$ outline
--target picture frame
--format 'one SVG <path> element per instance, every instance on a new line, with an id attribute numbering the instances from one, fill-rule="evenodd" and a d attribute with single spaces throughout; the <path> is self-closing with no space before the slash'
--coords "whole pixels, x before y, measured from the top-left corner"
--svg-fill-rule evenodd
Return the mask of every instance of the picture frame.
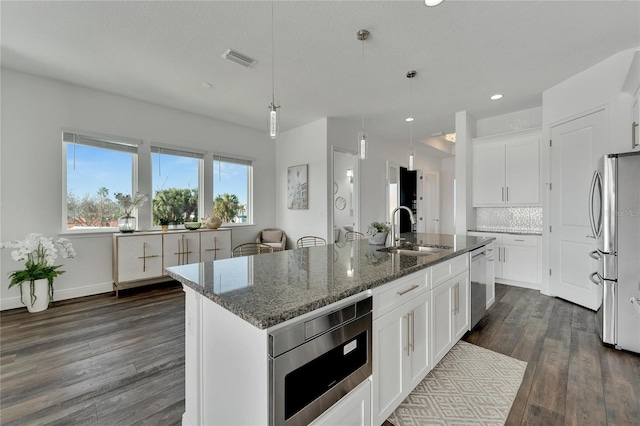
<path id="1" fill-rule="evenodd" d="M 287 174 L 287 209 L 299 210 L 308 209 L 308 164 L 304 164 L 302 165 L 292 166 L 288 167 Z"/>

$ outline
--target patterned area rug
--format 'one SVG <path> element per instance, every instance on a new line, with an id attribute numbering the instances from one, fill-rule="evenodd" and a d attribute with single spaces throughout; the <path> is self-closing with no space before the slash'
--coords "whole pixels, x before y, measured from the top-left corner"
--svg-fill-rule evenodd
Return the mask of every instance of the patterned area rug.
<path id="1" fill-rule="evenodd" d="M 523 378 L 527 363 L 477 346 L 460 340 L 451 350 L 389 417 L 388 421 L 397 426 L 452 425 L 504 425 Z"/>

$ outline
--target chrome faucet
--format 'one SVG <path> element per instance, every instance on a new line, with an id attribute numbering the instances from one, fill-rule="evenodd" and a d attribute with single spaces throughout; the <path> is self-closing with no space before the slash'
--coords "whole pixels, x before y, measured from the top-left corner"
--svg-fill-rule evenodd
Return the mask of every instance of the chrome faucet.
<path id="1" fill-rule="evenodd" d="M 395 218 L 396 214 L 400 209 L 404 209 L 409 213 L 410 217 L 411 224 L 414 225 L 416 221 L 412 211 L 408 207 L 404 206 L 399 206 L 393 210 L 390 217 L 391 227 L 391 247 L 396 247 L 397 245 Z"/>

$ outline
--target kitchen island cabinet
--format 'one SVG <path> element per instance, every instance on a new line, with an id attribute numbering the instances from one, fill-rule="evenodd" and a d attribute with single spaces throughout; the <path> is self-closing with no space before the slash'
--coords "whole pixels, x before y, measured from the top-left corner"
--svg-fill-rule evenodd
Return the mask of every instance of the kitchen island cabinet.
<path id="1" fill-rule="evenodd" d="M 295 323 L 306 320 L 355 299 L 421 276 L 427 288 L 434 266 L 468 256 L 468 252 L 491 241 L 482 238 L 444 235 L 418 234 L 408 236 L 409 240 L 424 245 L 449 246 L 447 250 L 428 256 L 410 256 L 379 252 L 365 240 L 244 257 L 170 267 L 167 274 L 182 282 L 186 295 L 185 324 L 185 388 L 185 411 L 183 425 L 274 424 L 269 363 L 270 335 Z M 381 311 L 385 317 L 400 319 L 408 317 L 414 319 L 398 329 L 411 354 L 416 353 L 410 362 L 405 361 L 402 368 L 407 382 L 416 383 L 431 369 L 430 324 L 432 320 L 430 292 L 428 288 L 420 294 L 400 301 L 401 306 L 395 307 L 392 300 Z M 360 424 L 359 420 L 378 422 L 365 414 L 372 399 L 366 400 L 367 391 L 358 386 L 316 419 L 319 424 L 330 424 L 334 419 L 341 418 Z M 363 414 L 344 417 L 350 410 L 355 410 Z M 373 358 L 374 372 L 371 379 L 375 380 L 375 354 Z M 305 265 L 305 273 L 299 273 L 300 265 Z M 374 316 L 377 307 L 374 297 Z M 410 391 L 407 386 L 402 393 Z"/>
<path id="2" fill-rule="evenodd" d="M 377 288 L 373 290 L 374 306 L 373 335 L 373 406 L 374 424 L 382 424 L 432 368 L 430 351 L 431 347 L 429 336 L 431 318 L 430 287 L 430 268 Z M 375 303 L 381 299 L 382 303 Z"/>

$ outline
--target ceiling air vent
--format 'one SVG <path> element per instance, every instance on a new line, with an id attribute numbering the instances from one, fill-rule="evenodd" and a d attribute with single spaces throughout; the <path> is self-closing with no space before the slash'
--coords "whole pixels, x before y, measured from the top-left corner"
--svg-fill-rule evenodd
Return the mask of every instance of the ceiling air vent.
<path id="1" fill-rule="evenodd" d="M 240 53 L 229 48 L 222 56 L 227 59 L 243 66 L 249 68 L 253 67 L 258 61 L 254 59 Z"/>

